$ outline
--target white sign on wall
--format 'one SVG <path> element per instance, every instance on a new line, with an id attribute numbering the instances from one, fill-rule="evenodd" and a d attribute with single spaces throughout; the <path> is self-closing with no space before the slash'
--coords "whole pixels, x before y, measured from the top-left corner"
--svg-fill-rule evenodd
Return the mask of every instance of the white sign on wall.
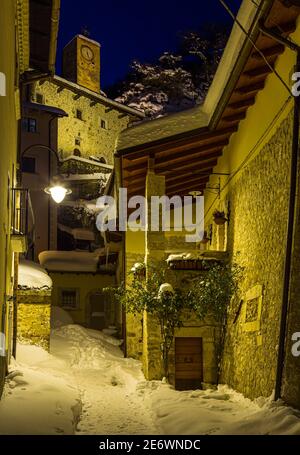
<path id="1" fill-rule="evenodd" d="M 6 78 L 4 73 L 0 72 L 0 96 L 6 96 Z"/>

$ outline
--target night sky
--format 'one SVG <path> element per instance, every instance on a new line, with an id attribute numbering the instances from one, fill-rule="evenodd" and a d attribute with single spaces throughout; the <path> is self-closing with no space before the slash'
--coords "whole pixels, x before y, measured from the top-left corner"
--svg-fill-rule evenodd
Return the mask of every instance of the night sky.
<path id="1" fill-rule="evenodd" d="M 85 27 L 89 30 L 91 38 L 101 43 L 101 85 L 104 89 L 122 78 L 127 74 L 131 62 L 135 59 L 145 62 L 151 62 L 161 55 L 165 51 L 175 51 L 180 32 L 199 29 L 204 24 L 219 22 L 232 25 L 232 21 L 218 0 L 185 0 L 181 1 L 167 0 L 107 0 L 61 0 L 61 7 L 60 28 L 57 61 L 57 73 L 60 74 L 61 69 L 62 47 Z M 235 10 L 241 2 L 237 0 L 228 0 L 228 4 Z"/>

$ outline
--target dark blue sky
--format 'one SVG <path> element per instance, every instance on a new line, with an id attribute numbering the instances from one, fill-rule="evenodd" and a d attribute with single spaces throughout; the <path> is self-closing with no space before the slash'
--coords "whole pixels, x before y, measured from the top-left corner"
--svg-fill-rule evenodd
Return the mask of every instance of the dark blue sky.
<path id="1" fill-rule="evenodd" d="M 171 0 L 61 0 L 61 12 L 57 62 L 57 72 L 60 73 L 62 48 L 75 35 L 81 32 L 82 27 L 86 26 L 90 32 L 90 37 L 101 43 L 101 84 L 104 89 L 127 74 L 130 63 L 135 59 L 142 61 L 151 61 L 161 55 L 164 51 L 175 50 L 179 32 L 198 29 L 202 24 L 214 22 L 226 22 L 232 25 L 232 21 L 218 0 L 185 0 L 181 1 Z M 238 0 L 228 0 L 228 4 L 234 8 L 242 2 Z"/>

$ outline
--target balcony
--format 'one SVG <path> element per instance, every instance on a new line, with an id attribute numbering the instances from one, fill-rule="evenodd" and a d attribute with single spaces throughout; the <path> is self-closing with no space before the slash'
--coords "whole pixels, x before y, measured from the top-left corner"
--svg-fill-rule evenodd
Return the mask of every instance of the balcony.
<path id="1" fill-rule="evenodd" d="M 13 251 L 19 253 L 23 253 L 27 251 L 28 245 L 28 218 L 30 203 L 30 199 L 29 190 L 20 188 L 12 188 L 12 211 L 11 234 L 11 242 Z"/>

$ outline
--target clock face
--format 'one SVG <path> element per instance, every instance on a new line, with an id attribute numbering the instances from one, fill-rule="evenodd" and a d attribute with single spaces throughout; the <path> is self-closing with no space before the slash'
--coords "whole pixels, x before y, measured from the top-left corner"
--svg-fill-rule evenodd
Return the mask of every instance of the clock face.
<path id="1" fill-rule="evenodd" d="M 82 47 L 81 45 L 81 53 L 82 57 L 88 61 L 91 61 L 94 57 L 94 53 L 92 49 L 88 46 L 87 45 L 83 45 Z"/>

